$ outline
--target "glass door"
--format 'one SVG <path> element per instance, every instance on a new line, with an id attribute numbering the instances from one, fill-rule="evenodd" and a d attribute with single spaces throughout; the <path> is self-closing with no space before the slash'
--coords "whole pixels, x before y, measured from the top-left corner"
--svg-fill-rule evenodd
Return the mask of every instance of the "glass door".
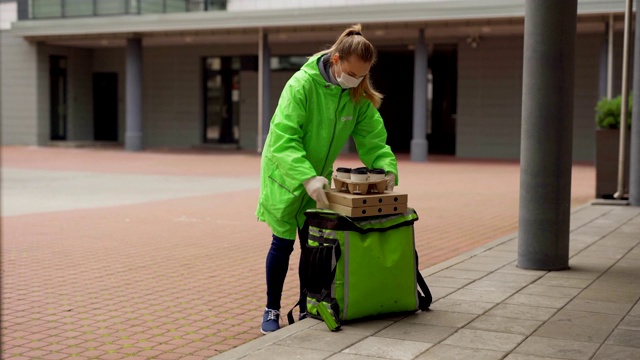
<path id="1" fill-rule="evenodd" d="M 207 143 L 234 144 L 239 142 L 239 113 L 240 83 L 239 79 L 240 71 L 240 57 L 209 57 L 204 59 L 203 64 L 204 102 L 204 137 L 203 141 Z"/>

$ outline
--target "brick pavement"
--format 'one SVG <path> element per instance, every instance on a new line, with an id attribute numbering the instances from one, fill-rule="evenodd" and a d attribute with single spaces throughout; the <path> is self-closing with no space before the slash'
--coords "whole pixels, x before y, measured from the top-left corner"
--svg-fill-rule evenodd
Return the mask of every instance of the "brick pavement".
<path id="1" fill-rule="evenodd" d="M 258 190 L 254 188 L 159 200 L 124 205 L 55 211 L 2 217 L 2 359 L 205 359 L 260 336 L 258 328 L 265 299 L 264 258 L 271 238 L 266 225 L 256 222 L 254 213 Z M 431 266 L 517 230 L 519 171 L 516 161 L 467 161 L 444 157 L 432 157 L 430 162 L 417 164 L 400 155 L 400 191 L 410 193 L 409 202 L 421 217 L 415 228 L 422 269 Z M 138 174 L 212 178 L 231 176 L 241 179 L 256 179 L 259 173 L 259 156 L 247 153 L 163 152 L 128 153 L 110 149 L 66 149 L 6 147 L 1 150 L 3 168 L 119 174 Z M 580 205 L 592 199 L 594 191 L 594 168 L 589 164 L 573 166 L 572 206 Z M 293 304 L 297 294 L 297 248 L 293 255 L 282 304 Z M 357 166 L 358 158 L 347 156 L 339 159 L 336 165 Z"/>

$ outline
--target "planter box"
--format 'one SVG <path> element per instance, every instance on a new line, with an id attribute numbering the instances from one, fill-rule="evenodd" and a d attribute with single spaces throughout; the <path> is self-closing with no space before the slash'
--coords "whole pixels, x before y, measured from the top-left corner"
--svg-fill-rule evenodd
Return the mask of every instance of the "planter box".
<path id="1" fill-rule="evenodd" d="M 596 198 L 612 198 L 617 190 L 618 158 L 619 152 L 619 138 L 620 134 L 618 129 L 596 129 L 596 158 L 595 162 L 596 168 Z M 626 143 L 627 145 L 625 156 L 625 195 L 628 191 L 629 165 L 630 132 L 628 130 Z"/>

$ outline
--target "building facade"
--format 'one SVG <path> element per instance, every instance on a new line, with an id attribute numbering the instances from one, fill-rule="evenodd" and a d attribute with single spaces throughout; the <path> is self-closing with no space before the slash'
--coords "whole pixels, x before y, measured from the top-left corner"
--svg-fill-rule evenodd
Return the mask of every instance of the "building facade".
<path id="1" fill-rule="evenodd" d="M 269 0 L 93 0 L 1 0 L 0 45 L 0 110 L 2 145 L 49 145 L 53 144 L 96 143 L 120 144 L 128 149 L 213 147 L 259 151 L 283 85 L 309 56 L 328 47 L 349 24 L 362 23 L 364 35 L 379 49 L 379 60 L 372 70 L 373 83 L 386 97 L 380 109 L 389 134 L 388 143 L 395 152 L 410 152 L 412 139 L 427 137 L 429 152 L 467 158 L 518 159 L 520 154 L 524 17 L 524 2 L 515 0 Z M 610 81 L 615 96 L 620 90 L 624 0 L 579 0 L 575 58 L 574 161 L 594 161 L 595 148 L 595 104 Z M 427 107 L 424 118 L 414 117 L 414 105 Z M 426 134 L 412 134 L 416 122 L 425 124 Z M 607 71 L 609 42 L 613 41 L 611 71 Z M 426 76 L 416 80 L 416 67 L 427 67 Z M 414 91 L 414 81 L 426 84 L 427 91 Z M 428 57 L 416 56 L 423 45 L 427 49 Z"/>

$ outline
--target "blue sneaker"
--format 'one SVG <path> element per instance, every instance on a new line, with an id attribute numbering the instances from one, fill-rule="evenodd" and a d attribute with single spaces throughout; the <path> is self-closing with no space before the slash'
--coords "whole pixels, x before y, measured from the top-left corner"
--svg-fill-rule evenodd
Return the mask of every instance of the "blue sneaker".
<path id="1" fill-rule="evenodd" d="M 263 321 L 260 329 L 263 334 L 267 334 L 279 330 L 280 326 L 279 323 L 280 313 L 278 310 L 274 310 L 266 308 L 263 317 Z"/>

